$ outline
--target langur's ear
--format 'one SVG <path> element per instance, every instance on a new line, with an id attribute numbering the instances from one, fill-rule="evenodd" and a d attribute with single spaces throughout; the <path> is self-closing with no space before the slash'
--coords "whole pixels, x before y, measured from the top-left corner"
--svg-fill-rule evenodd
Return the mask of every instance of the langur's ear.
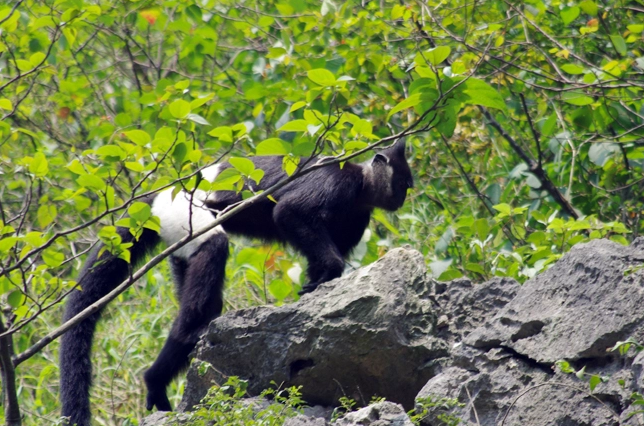
<path id="1" fill-rule="evenodd" d="M 404 157 L 405 153 L 406 142 L 406 138 L 402 138 L 398 139 L 392 148 L 395 153 L 395 154 L 400 155 Z"/>
<path id="2" fill-rule="evenodd" d="M 388 156 L 384 154 L 380 153 L 379 153 L 375 155 L 372 161 L 372 164 L 376 164 L 379 163 L 384 164 L 388 164 L 389 162 L 390 161 Z"/>

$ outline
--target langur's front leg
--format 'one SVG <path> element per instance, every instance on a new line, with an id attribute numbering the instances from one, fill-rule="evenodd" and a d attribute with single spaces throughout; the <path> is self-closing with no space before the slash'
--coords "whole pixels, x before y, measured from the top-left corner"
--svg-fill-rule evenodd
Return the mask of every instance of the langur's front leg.
<path id="1" fill-rule="evenodd" d="M 280 202 L 274 211 L 274 218 L 281 234 L 284 239 L 307 258 L 308 264 L 307 273 L 310 281 L 303 286 L 299 294 L 303 294 L 314 291 L 320 284 L 341 276 L 344 269 L 344 259 L 325 226 L 311 219 L 310 215 L 299 212 L 296 208 L 292 208 L 286 203 Z"/>

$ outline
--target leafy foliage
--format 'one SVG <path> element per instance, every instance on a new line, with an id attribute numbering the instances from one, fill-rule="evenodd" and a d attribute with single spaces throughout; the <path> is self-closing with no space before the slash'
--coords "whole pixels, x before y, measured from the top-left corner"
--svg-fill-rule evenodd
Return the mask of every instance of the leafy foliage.
<path id="1" fill-rule="evenodd" d="M 163 188 L 239 191 L 245 181 L 260 181 L 264 175 L 247 160 L 248 155 L 283 155 L 286 173 L 296 173 L 303 155 L 358 155 L 392 135 L 406 134 L 413 151 L 411 161 L 417 180 L 406 207 L 395 216 L 376 211 L 373 224 L 350 261 L 352 267 L 371 262 L 392 246 L 408 243 L 423 252 L 436 278 L 510 276 L 522 281 L 544 269 L 574 245 L 594 238 L 610 238 L 624 244 L 642 232 L 644 135 L 642 6 L 635 2 L 559 1 L 428 1 L 419 3 L 291 0 L 257 2 L 221 0 L 168 0 L 113 2 L 101 0 L 25 0 L 0 5 L 0 293 L 4 316 L 0 335 L 11 336 L 20 364 L 32 355 L 22 355 L 60 322 L 60 302 L 75 285 L 75 276 L 84 255 L 99 238 L 108 250 L 128 260 L 128 249 L 115 232 L 115 226 L 128 226 L 134 235 L 160 226 L 141 201 Z M 136 423 L 143 413 L 142 398 L 130 398 L 145 367 L 154 356 L 174 310 L 166 269 L 150 274 L 109 309 L 97 346 L 96 420 L 99 424 Z M 302 265 L 288 248 L 245 245 L 232 247 L 226 309 L 292 300 L 303 283 Z M 32 424 L 52 423 L 56 415 L 55 342 L 18 369 L 18 397 Z M 210 184 L 199 170 L 226 157 L 233 166 Z"/>
<path id="2" fill-rule="evenodd" d="M 188 413 L 171 415 L 169 424 L 186 425 L 219 425 L 242 426 L 281 426 L 286 419 L 297 415 L 303 402 L 298 387 L 293 387 L 282 390 L 271 389 L 264 391 L 258 400 L 253 401 L 245 400 L 247 383 L 237 377 L 231 377 L 221 386 L 213 386 L 208 393 L 194 410 Z M 263 398 L 270 398 L 271 402 L 263 403 Z"/>
<path id="3" fill-rule="evenodd" d="M 454 410 L 465 406 L 465 404 L 460 402 L 454 398 L 447 398 L 434 395 L 430 395 L 425 397 L 419 398 L 416 402 L 416 408 L 409 413 L 411 419 L 414 424 L 420 425 L 425 418 L 432 412 L 436 413 L 436 419 L 440 422 L 439 424 L 447 426 L 457 426 L 462 422 L 456 415 L 452 414 Z"/>

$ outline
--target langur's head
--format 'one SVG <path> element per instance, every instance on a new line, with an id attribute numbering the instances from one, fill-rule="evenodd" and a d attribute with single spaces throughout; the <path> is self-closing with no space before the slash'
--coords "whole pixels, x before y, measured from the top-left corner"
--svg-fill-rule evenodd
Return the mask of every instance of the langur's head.
<path id="1" fill-rule="evenodd" d="M 405 157 L 405 139 L 399 139 L 394 145 L 376 154 L 372 160 L 370 165 L 371 173 L 370 180 L 373 204 L 376 207 L 382 208 L 389 211 L 394 211 L 400 208 L 404 203 L 408 189 L 413 187 L 413 179 L 410 168 Z"/>

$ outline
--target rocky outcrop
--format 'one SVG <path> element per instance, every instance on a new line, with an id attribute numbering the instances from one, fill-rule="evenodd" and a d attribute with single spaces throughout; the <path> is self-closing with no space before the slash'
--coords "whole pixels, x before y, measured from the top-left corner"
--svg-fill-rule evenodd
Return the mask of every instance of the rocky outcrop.
<path id="1" fill-rule="evenodd" d="M 339 397 L 348 396 L 365 405 L 375 395 L 411 408 L 417 393 L 436 372 L 440 359 L 448 355 L 448 343 L 436 336 L 436 303 L 431 296 L 431 285 L 425 274 L 426 268 L 422 255 L 410 249 L 395 249 L 379 260 L 346 276 L 321 285 L 315 292 L 305 295 L 297 302 L 279 307 L 263 306 L 229 313 L 213 321 L 196 350 L 182 407 L 190 407 L 199 401 L 213 383 L 222 383 L 227 376 L 239 376 L 249 381 L 249 392 L 256 395 L 276 382 L 284 386 L 301 385 L 304 399 L 312 404 L 337 405 Z M 214 367 L 203 369 L 203 361 Z"/>
<path id="2" fill-rule="evenodd" d="M 198 401 L 208 387 L 228 375 L 237 375 L 249 380 L 251 393 L 257 393 L 272 382 L 301 386 L 307 402 L 335 405 L 339 396 L 350 396 L 365 406 L 374 394 L 407 407 L 416 400 L 416 413 L 424 413 L 421 424 L 435 426 L 458 420 L 459 424 L 484 426 L 517 425 L 607 426 L 643 424 L 644 420 L 637 405 L 632 405 L 634 393 L 644 393 L 644 354 L 632 349 L 623 354 L 610 350 L 616 343 L 631 338 L 644 343 L 644 239 L 637 240 L 628 248 L 603 239 L 576 246 L 549 270 L 521 285 L 510 279 L 496 278 L 478 285 L 464 278 L 443 284 L 427 279 L 422 255 L 407 249 L 393 250 L 378 262 L 322 286 L 296 303 L 276 308 L 262 307 L 230 313 L 214 321 L 196 351 L 196 361 L 191 368 L 183 405 L 188 407 Z M 333 422 L 337 425 L 406 426 L 412 423 L 402 406 L 384 401 L 347 414 Z M 286 426 L 329 426 L 329 411 L 309 412 L 287 420 Z M 566 373 L 555 365 L 564 359 L 578 375 Z"/>
<path id="3" fill-rule="evenodd" d="M 467 344 L 482 349 L 498 346 L 506 347 L 537 362 L 550 364 L 562 358 L 570 360 L 611 357 L 606 348 L 631 335 L 640 341 L 644 335 L 644 290 L 641 271 L 629 274 L 629 270 L 644 264 L 644 251 L 640 243 L 625 247 L 606 240 L 596 240 L 587 244 L 576 246 L 550 269 L 524 284 L 514 299 L 501 310 L 484 327 L 480 327 L 465 340 Z"/>
<path id="4" fill-rule="evenodd" d="M 515 297 L 516 293 L 520 287 L 518 282 L 509 278 L 495 278 L 482 284 L 476 284 L 466 278 L 461 278 L 450 282 L 435 282 L 434 287 L 438 304 L 437 315 L 439 316 L 438 323 L 439 332 L 438 336 L 447 341 L 450 347 L 462 341 L 462 339 L 483 324 Z"/>
<path id="5" fill-rule="evenodd" d="M 644 240 L 638 240 L 628 248 L 606 240 L 596 240 L 589 243 L 576 246 L 550 269 L 519 287 L 515 297 L 473 331 L 461 334 L 462 342 L 453 347 L 449 366 L 431 379 L 419 394 L 419 398 L 455 398 L 464 403 L 463 407 L 433 407 L 424 424 L 435 425 L 437 415 L 450 413 L 462 419 L 465 424 L 486 426 L 499 425 L 607 425 L 637 424 L 637 416 L 629 417 L 632 392 L 642 392 L 642 357 L 631 352 L 623 356 L 608 349 L 632 336 L 640 342 L 644 336 L 644 288 L 643 284 Z M 577 371 L 585 367 L 580 379 L 574 375 L 561 372 L 554 366 L 557 360 L 565 360 Z M 597 384 L 591 393 L 589 379 L 592 375 L 603 376 L 607 381 Z M 451 323 L 459 321 L 455 311 L 444 304 Z"/>
<path id="6" fill-rule="evenodd" d="M 401 405 L 386 401 L 382 401 L 368 406 L 353 412 L 348 413 L 332 424 L 338 426 L 360 426 L 364 425 L 377 426 L 414 426 L 407 414 Z"/>

